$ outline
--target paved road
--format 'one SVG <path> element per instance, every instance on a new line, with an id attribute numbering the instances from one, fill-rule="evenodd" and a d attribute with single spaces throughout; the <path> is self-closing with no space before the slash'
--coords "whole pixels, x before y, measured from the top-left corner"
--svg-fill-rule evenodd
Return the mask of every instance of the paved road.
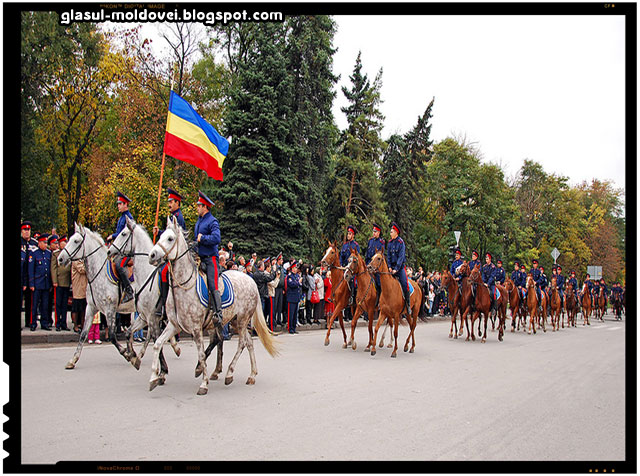
<path id="1" fill-rule="evenodd" d="M 244 385 L 250 369 L 246 350 L 236 368 L 234 384 L 211 382 L 208 396 L 195 395 L 200 381 L 192 377 L 197 355 L 192 341 L 182 341 L 183 356 L 178 358 L 167 348 L 170 371 L 166 385 L 149 392 L 150 354 L 145 355 L 140 371 L 135 371 L 110 345 L 86 346 L 75 371 L 63 370 L 75 347 L 68 345 L 22 346 L 22 464 L 77 460 L 336 460 L 622 460 L 625 456 L 625 389 L 624 346 L 625 324 L 607 316 L 607 321 L 544 334 L 507 333 L 501 344 L 492 332 L 487 343 L 448 339 L 449 322 L 443 321 L 420 323 L 416 330 L 417 347 L 414 354 L 399 352 L 398 359 L 389 359 L 390 349 L 383 348 L 373 357 L 362 351 L 366 340 L 366 329 L 357 329 L 358 351 L 342 349 L 340 332 L 333 329 L 331 346 L 325 347 L 323 329 L 278 337 L 283 353 L 273 360 L 256 339 L 256 350 L 259 373 L 255 386 Z M 225 362 L 229 363 L 237 344 L 235 337 L 225 345 Z M 409 328 L 401 327 L 398 340 L 403 344 Z"/>

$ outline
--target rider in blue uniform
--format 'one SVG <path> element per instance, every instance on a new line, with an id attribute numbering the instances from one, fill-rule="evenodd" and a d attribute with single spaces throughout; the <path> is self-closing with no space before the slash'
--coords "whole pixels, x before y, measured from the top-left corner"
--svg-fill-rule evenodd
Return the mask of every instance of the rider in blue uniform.
<path id="1" fill-rule="evenodd" d="M 533 258 L 532 263 L 533 267 L 531 268 L 530 273 L 533 279 L 536 284 L 535 289 L 537 298 L 539 303 L 541 303 L 540 285 L 541 279 L 541 271 L 538 267 L 538 260 Z"/>
<path id="2" fill-rule="evenodd" d="M 195 225 L 194 236 L 197 243 L 196 249 L 202 263 L 205 268 L 207 277 L 207 285 L 209 294 L 208 307 L 208 311 L 213 310 L 213 324 L 217 326 L 221 326 L 222 320 L 222 310 L 221 297 L 218 287 L 218 277 L 219 273 L 218 268 L 219 261 L 218 246 L 221 242 L 221 238 L 218 220 L 209 212 L 214 203 L 203 193 L 199 191 L 199 198 L 196 204 L 196 209 L 199 217 Z"/>
<path id="3" fill-rule="evenodd" d="M 347 265 L 352 249 L 356 250 L 360 255 L 360 248 L 358 244 L 355 240 L 356 228 L 351 225 L 347 227 L 347 239 L 343 245 L 340 254 L 340 264 L 343 268 Z M 357 286 L 357 282 L 353 276 L 347 283 L 350 291 L 349 307 L 353 305 Z M 351 318 L 347 315 L 347 319 Z"/>
<path id="4" fill-rule="evenodd" d="M 488 287 L 490 291 L 491 310 L 493 310 L 495 306 L 495 296 L 496 272 L 496 268 L 492 261 L 492 256 L 488 251 L 485 256 L 486 264 L 482 266 L 481 270 L 481 274 L 482 280 Z"/>
<path id="5" fill-rule="evenodd" d="M 563 306 L 564 302 L 564 293 L 565 281 L 565 277 L 562 273 L 562 269 L 561 265 L 558 265 L 556 269 L 557 269 L 557 277 L 556 275 L 558 291 L 561 299 L 561 306 Z"/>
<path id="6" fill-rule="evenodd" d="M 460 290 L 462 283 L 462 276 L 458 273 L 458 269 L 464 262 L 461 257 L 463 255 L 459 249 L 455 249 L 455 259 L 451 265 L 450 269 L 450 273 L 456 281 Z"/>
<path id="7" fill-rule="evenodd" d="M 568 283 L 572 285 L 573 289 L 573 292 L 577 302 L 578 300 L 578 284 L 575 271 L 571 271 L 570 276 Z"/>
<path id="8" fill-rule="evenodd" d="M 477 251 L 473 249 L 472 254 L 472 259 L 469 263 L 470 272 L 478 265 L 482 266 L 481 262 L 479 259 L 479 255 Z"/>
<path id="9" fill-rule="evenodd" d="M 286 292 L 287 310 L 288 332 L 292 334 L 296 334 L 298 333 L 296 329 L 297 325 L 298 309 L 301 297 L 301 282 L 302 278 L 298 272 L 297 260 L 292 260 L 286 279 Z"/>
<path id="10" fill-rule="evenodd" d="M 168 201 L 169 211 L 173 217 L 175 217 L 179 226 L 186 231 L 186 224 L 180 208 L 183 197 L 176 191 L 170 188 L 167 188 L 168 196 Z M 169 287 L 168 278 L 168 263 L 161 264 L 160 277 L 160 297 L 156 306 L 155 313 L 157 317 L 162 317 L 164 308 L 168 294 Z M 158 228 L 154 226 L 154 236 L 161 236 L 163 230 L 158 230 Z"/>
<path id="11" fill-rule="evenodd" d="M 545 273 L 544 272 L 544 267 L 540 265 L 540 276 L 539 283 L 541 291 L 543 292 L 546 298 L 546 302 L 548 305 L 549 301 L 548 294 L 546 289 L 549 282 L 547 277 Z"/>
<path id="12" fill-rule="evenodd" d="M 406 262 L 406 249 L 404 241 L 400 237 L 400 228 L 394 221 L 391 226 L 390 234 L 391 238 L 387 247 L 387 260 L 390 272 L 395 277 L 399 279 L 404 296 L 407 314 L 407 318 L 410 314 L 410 294 L 405 266 Z"/>
<path id="13" fill-rule="evenodd" d="M 128 197 L 121 192 L 117 190 L 117 206 L 120 213 L 116 226 L 116 231 L 106 239 L 109 241 L 115 240 L 115 239 L 126 226 L 126 219 L 127 217 L 133 220 L 133 217 L 129 210 L 129 205 L 131 201 Z M 125 257 L 120 260 L 116 259 L 114 262 L 119 281 L 124 293 L 121 303 L 125 303 L 133 299 L 134 293 L 125 268 L 131 258 Z"/>
<path id="14" fill-rule="evenodd" d="M 495 271 L 496 276 L 495 279 L 496 283 L 501 284 L 499 285 L 504 285 L 504 284 L 506 277 L 505 269 L 503 268 L 503 264 L 502 260 L 497 260 L 497 265 Z"/>
<path id="15" fill-rule="evenodd" d="M 381 249 L 384 254 L 385 246 L 385 240 L 380 236 L 381 232 L 381 227 L 375 223 L 373 223 L 373 236 L 369 240 L 367 246 L 367 250 L 365 256 L 365 264 L 368 265 L 375 254 Z M 374 281 L 376 288 L 377 293 L 376 308 L 378 305 L 381 292 L 381 287 L 379 273 L 375 273 L 374 277 Z"/>

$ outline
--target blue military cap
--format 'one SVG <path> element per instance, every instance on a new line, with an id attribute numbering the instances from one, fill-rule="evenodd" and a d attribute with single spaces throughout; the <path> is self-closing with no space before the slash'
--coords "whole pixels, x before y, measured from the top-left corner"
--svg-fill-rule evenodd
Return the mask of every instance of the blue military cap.
<path id="1" fill-rule="evenodd" d="M 532 264 L 538 264 L 538 260 L 537 259 L 533 259 L 532 262 Z"/>
<path id="2" fill-rule="evenodd" d="M 291 267 L 297 266 L 298 264 L 296 260 L 295 259 L 291 261 L 290 266 Z"/>
<path id="3" fill-rule="evenodd" d="M 348 226 L 347 227 L 347 231 L 351 231 L 355 236 L 356 233 L 356 228 L 354 226 L 350 225 Z"/>
<path id="4" fill-rule="evenodd" d="M 493 258 L 490 252 L 487 252 L 485 255 L 486 258 L 487 256 L 492 260 Z"/>
<path id="5" fill-rule="evenodd" d="M 458 248 L 456 248 L 454 254 L 456 255 L 460 255 L 461 257 L 462 253 L 461 250 Z"/>
<path id="6" fill-rule="evenodd" d="M 52 242 L 57 243 L 58 241 L 58 235 L 54 234 L 52 235 L 50 235 L 47 239 L 47 241 L 50 245 Z"/>
<path id="7" fill-rule="evenodd" d="M 374 231 L 382 232 L 380 231 L 382 231 L 380 226 L 378 224 L 374 223 L 372 224 L 373 230 Z"/>
<path id="8" fill-rule="evenodd" d="M 58 240 L 60 242 L 69 240 L 68 239 L 68 238 L 66 234 L 64 234 L 60 236 Z"/>
<path id="9" fill-rule="evenodd" d="M 38 239 L 37 237 L 38 242 L 45 241 L 47 241 L 49 234 L 45 233 L 38 235 Z"/>
<path id="10" fill-rule="evenodd" d="M 395 223 L 397 222 L 392 222 L 391 224 L 391 228 L 396 230 L 397 233 L 400 234 L 400 227 Z"/>
<path id="11" fill-rule="evenodd" d="M 474 254 L 475 255 L 478 257 L 479 257 L 479 254 L 477 250 L 472 250 L 472 258 Z"/>
<path id="12" fill-rule="evenodd" d="M 129 204 L 131 201 L 126 195 L 119 191 L 116 192 L 117 200 L 118 201 L 127 204 Z"/>
<path id="13" fill-rule="evenodd" d="M 210 208 L 214 205 L 214 202 L 201 191 L 198 191 L 199 197 L 198 202 L 196 203 L 200 203 Z"/>
<path id="14" fill-rule="evenodd" d="M 171 188 L 167 188 L 168 198 L 179 202 L 183 201 L 183 197 L 178 192 Z"/>
<path id="15" fill-rule="evenodd" d="M 33 226 L 31 222 L 29 221 L 23 221 L 21 225 L 21 229 L 27 229 L 31 230 L 32 226 Z"/>
<path id="16" fill-rule="evenodd" d="M 517 261 L 514 261 L 514 265 L 516 265 L 520 266 L 520 265 L 519 261 L 515 260 Z"/>

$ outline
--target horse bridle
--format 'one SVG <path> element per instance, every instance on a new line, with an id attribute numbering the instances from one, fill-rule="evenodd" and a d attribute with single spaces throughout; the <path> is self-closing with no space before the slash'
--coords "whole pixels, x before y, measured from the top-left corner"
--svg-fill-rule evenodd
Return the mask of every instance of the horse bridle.
<path id="1" fill-rule="evenodd" d="M 120 255 L 125 257 L 132 258 L 136 256 L 148 256 L 148 253 L 135 253 L 133 250 L 133 230 L 136 228 L 137 224 L 134 224 L 132 228 L 129 228 L 131 232 L 124 243 L 121 248 L 117 247 L 115 243 L 115 238 L 111 246 L 111 247 L 115 248 Z M 127 243 L 130 243 L 130 252 L 125 254 L 123 250 L 126 248 Z"/>
<path id="2" fill-rule="evenodd" d="M 191 250 L 191 246 L 187 245 L 186 250 L 182 254 L 178 255 L 173 259 L 170 258 L 169 255 L 178 244 L 178 235 L 174 232 L 176 236 L 174 243 L 170 246 L 168 250 L 164 247 L 160 241 L 155 244 L 160 247 L 165 254 L 166 259 L 168 264 L 170 273 L 175 282 L 175 276 L 173 272 L 173 268 L 172 261 L 175 262 L 183 257 Z M 192 288 L 196 284 L 197 280 L 195 281 L 193 285 L 186 288 L 184 287 L 191 279 L 194 274 L 194 270 L 196 269 L 196 266 L 192 266 L 192 271 L 189 277 L 181 284 L 176 282 L 176 285 L 182 289 L 187 290 Z M 172 289 L 175 287 L 171 284 Z"/>

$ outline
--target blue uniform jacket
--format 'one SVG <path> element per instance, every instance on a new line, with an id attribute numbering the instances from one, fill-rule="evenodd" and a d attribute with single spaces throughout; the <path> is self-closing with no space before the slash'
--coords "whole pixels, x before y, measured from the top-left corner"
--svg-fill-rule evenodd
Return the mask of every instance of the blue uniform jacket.
<path id="1" fill-rule="evenodd" d="M 371 260 L 374 255 L 378 250 L 382 250 L 384 254 L 385 244 L 385 240 L 382 238 L 377 238 L 371 237 L 368 242 L 367 251 L 365 257 L 365 264 L 369 264 Z"/>
<path id="2" fill-rule="evenodd" d="M 463 264 L 463 260 L 462 259 L 458 259 L 453 262 L 450 269 L 450 273 L 455 277 L 455 273 L 457 268 Z"/>
<path id="3" fill-rule="evenodd" d="M 199 218 L 195 225 L 194 238 L 197 240 L 199 234 L 203 234 L 197 246 L 197 253 L 201 256 L 212 256 L 218 259 L 218 246 L 221 242 L 221 238 L 219 224 L 216 218 L 208 211 L 205 215 Z"/>
<path id="4" fill-rule="evenodd" d="M 351 249 L 355 249 L 360 254 L 360 248 L 358 244 L 354 239 L 343 244 L 340 254 L 340 265 L 344 267 L 347 263 L 351 254 Z"/>
<path id="5" fill-rule="evenodd" d="M 473 270 L 477 264 L 480 264 L 482 269 L 482 265 L 480 261 L 480 260 L 472 260 L 469 264 L 470 271 L 474 271 Z"/>
<path id="6" fill-rule="evenodd" d="M 578 283 L 576 278 L 574 277 L 575 278 L 570 278 L 568 281 L 573 287 L 574 290 L 578 290 Z"/>
<path id="7" fill-rule="evenodd" d="M 289 273 L 286 278 L 286 294 L 287 302 L 299 302 L 301 298 L 301 276 L 293 273 Z"/>
<path id="8" fill-rule="evenodd" d="M 495 276 L 495 281 L 503 286 L 506 276 L 504 268 L 500 267 L 496 267 L 494 272 Z"/>
<path id="9" fill-rule="evenodd" d="M 537 285 L 540 285 L 541 273 L 540 269 L 538 268 L 533 268 L 530 270 L 530 274 L 532 274 L 532 277 L 534 281 Z"/>
<path id="10" fill-rule="evenodd" d="M 128 217 L 133 220 L 133 217 L 131 213 L 127 210 L 128 211 L 123 212 L 119 218 L 117 222 L 116 229 L 115 233 L 110 236 L 115 240 L 115 239 L 126 226 L 126 217 Z"/>
<path id="11" fill-rule="evenodd" d="M 564 290 L 565 282 L 565 278 L 563 275 L 559 274 L 558 274 L 556 278 L 557 278 L 557 284 L 558 288 L 560 291 Z"/>
<path id="12" fill-rule="evenodd" d="M 524 287 L 522 288 L 526 287 L 527 272 L 525 271 L 520 271 L 520 286 Z"/>
<path id="13" fill-rule="evenodd" d="M 514 270 L 511 274 L 511 278 L 515 285 L 515 286 L 520 287 L 518 286 L 523 286 L 521 279 L 521 273 L 518 269 L 518 271 Z"/>
<path id="14" fill-rule="evenodd" d="M 186 224 L 182 213 L 180 208 L 179 208 L 174 212 L 172 212 L 172 215 L 176 218 L 178 225 L 182 227 L 185 231 L 186 229 Z"/>
<path id="15" fill-rule="evenodd" d="M 484 283 L 490 286 L 494 285 L 496 280 L 496 266 L 492 264 L 485 264 L 481 269 L 481 276 Z"/>
<path id="16" fill-rule="evenodd" d="M 51 272 L 51 250 L 40 250 L 39 248 L 29 255 L 29 286 L 39 290 L 48 290 L 52 287 Z"/>
<path id="17" fill-rule="evenodd" d="M 397 272 L 405 266 L 406 254 L 404 241 L 398 236 L 396 239 L 389 241 L 387 248 L 387 258 L 389 269 Z"/>
<path id="18" fill-rule="evenodd" d="M 541 289 L 545 290 L 548 283 L 546 275 L 542 273 L 540 273 L 540 277 L 538 282 Z"/>

